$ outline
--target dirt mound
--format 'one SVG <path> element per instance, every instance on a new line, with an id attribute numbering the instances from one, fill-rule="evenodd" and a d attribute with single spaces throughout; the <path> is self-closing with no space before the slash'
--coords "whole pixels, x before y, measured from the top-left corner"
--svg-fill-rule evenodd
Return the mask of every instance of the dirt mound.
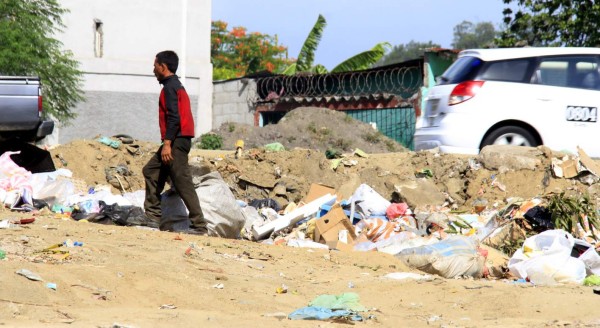
<path id="1" fill-rule="evenodd" d="M 245 150 L 240 158 L 235 158 L 233 151 L 214 151 L 193 149 L 190 155 L 192 165 L 202 170 L 219 171 L 238 199 L 248 201 L 254 199 L 273 198 L 283 207 L 290 202 L 298 202 L 306 195 L 312 183 L 320 183 L 334 187 L 345 198 L 349 198 L 360 184 L 367 184 L 387 199 L 399 199 L 405 201 L 412 207 L 448 204 L 460 209 L 470 210 L 474 199 L 481 198 L 496 206 L 504 206 L 511 197 L 531 198 L 555 191 L 568 191 L 589 192 L 594 201 L 600 193 L 597 184 L 589 186 L 576 180 L 556 178 L 548 176 L 546 167 L 539 167 L 534 170 L 518 169 L 489 169 L 477 164 L 478 156 L 439 154 L 428 152 L 405 152 L 370 154 L 366 158 L 350 154 L 335 165 L 336 161 L 327 159 L 323 151 L 297 148 L 289 151 L 273 152 L 253 148 Z M 158 144 L 137 141 L 132 145 L 122 145 L 117 150 L 94 140 L 77 140 L 50 150 L 57 169 L 63 167 L 72 171 L 74 178 L 83 181 L 85 186 L 90 187 L 98 184 L 111 185 L 114 194 L 144 189 L 142 169 L 150 157 L 158 148 Z"/>
<path id="2" fill-rule="evenodd" d="M 75 140 L 75 141 L 50 149 L 56 168 L 66 168 L 73 172 L 73 178 L 84 181 L 87 187 L 98 185 L 111 185 L 114 193 L 133 191 L 145 188 L 141 170 L 158 147 L 157 144 L 137 140 L 132 144 L 127 145 L 122 144 L 116 149 L 101 143 L 96 140 Z"/>
<path id="3" fill-rule="evenodd" d="M 246 148 L 258 148 L 270 143 L 279 142 L 287 149 L 299 148 L 316 149 L 324 152 L 329 149 L 335 149 L 347 152 L 358 148 L 369 153 L 380 153 L 406 151 L 404 147 L 399 143 L 385 136 L 375 129 L 371 125 L 355 119 L 342 112 L 333 110 L 315 107 L 300 107 L 289 112 L 276 124 L 270 124 L 263 127 L 257 127 L 245 124 L 233 123 L 224 123 L 213 132 L 223 137 L 223 149 L 235 150 L 235 142 L 240 139 L 244 140 Z"/>

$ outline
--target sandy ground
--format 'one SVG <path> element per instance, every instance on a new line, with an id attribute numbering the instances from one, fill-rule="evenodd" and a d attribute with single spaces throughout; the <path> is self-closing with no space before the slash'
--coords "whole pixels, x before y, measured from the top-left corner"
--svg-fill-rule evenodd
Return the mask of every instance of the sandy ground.
<path id="1" fill-rule="evenodd" d="M 287 320 L 286 316 L 320 295 L 338 295 L 348 292 L 356 293 L 368 311 L 361 313 L 366 320 L 354 325 L 381 327 L 600 327 L 600 315 L 594 310 L 599 298 L 590 287 L 572 285 L 535 286 L 506 279 L 434 279 L 430 281 L 396 280 L 384 277 L 391 272 L 415 272 L 393 256 L 376 252 L 344 252 L 263 244 L 251 241 L 192 236 L 133 227 L 112 226 L 75 221 L 54 213 L 20 213 L 3 209 L 0 219 L 35 218 L 35 222 L 12 229 L 0 229 L 0 247 L 7 255 L 0 263 L 0 326 L 12 327 L 347 327 L 349 322 Z M 410 195 L 408 189 L 402 189 L 411 208 L 432 209 L 431 203 L 443 203 L 449 195 L 458 209 L 469 211 L 475 198 L 486 198 L 491 206 L 503 207 L 510 196 L 528 198 L 562 190 L 590 192 L 594 200 L 598 198 L 598 184 L 587 185 L 573 179 L 545 178 L 549 157 L 540 151 L 538 165 L 533 169 L 489 168 L 469 168 L 478 157 L 410 152 L 380 153 L 368 148 L 369 157 L 348 156 L 351 161 L 333 170 L 323 151 L 304 148 L 274 154 L 247 147 L 241 159 L 235 159 L 232 152 L 193 150 L 189 161 L 196 167 L 220 172 L 238 200 L 272 197 L 283 203 L 303 199 L 312 183 L 323 183 L 333 186 L 344 197 L 349 197 L 360 183 L 367 183 L 386 198 L 391 198 L 399 186 L 415 185 L 424 193 Z M 114 193 L 133 191 L 143 188 L 141 168 L 158 145 L 139 141 L 134 142 L 138 147 L 113 149 L 94 140 L 78 140 L 49 150 L 57 168 L 69 168 L 82 187 L 111 183 L 105 174 L 120 164 L 128 169 L 112 187 Z M 44 249 L 67 240 L 82 242 L 84 246 L 55 248 L 56 253 Z M 33 281 L 15 273 L 23 268 L 39 275 L 44 281 Z M 432 178 L 424 179 L 414 177 L 424 169 L 432 170 Z M 503 183 L 504 191 L 489 184 L 493 176 Z M 278 184 L 285 185 L 285 193 L 273 193 Z M 56 290 L 47 287 L 47 283 L 56 283 Z"/>
<path id="2" fill-rule="evenodd" d="M 6 259 L 1 261 L 3 284 L 0 290 L 0 324 L 9 327 L 112 327 L 116 325 L 134 327 L 340 327 L 347 324 L 316 321 L 293 321 L 282 318 L 322 294 L 338 295 L 347 292 L 358 293 L 361 304 L 370 310 L 363 315 L 373 317 L 357 326 L 404 327 L 432 326 L 437 327 L 536 327 L 559 326 L 587 327 L 600 325 L 600 316 L 593 310 L 598 298 L 591 287 L 571 286 L 536 287 L 502 280 L 450 280 L 438 278 L 427 282 L 392 280 L 384 276 L 391 272 L 412 272 L 391 255 L 374 252 L 344 252 L 265 245 L 247 241 L 183 235 L 134 228 L 83 223 L 42 215 L 35 222 L 19 230 L 2 230 L 0 244 L 7 253 Z M 69 251 L 70 256 L 61 260 L 62 254 L 39 253 L 42 249 L 67 239 L 84 242 L 82 247 L 60 248 Z M 38 274 L 44 281 L 32 281 L 14 273 L 21 269 L 27 269 Z M 22 214 L 3 213 L 4 217 L 30 217 Z M 287 286 L 288 293 L 277 293 L 277 287 Z M 56 290 L 46 288 L 47 282 L 56 283 Z"/>

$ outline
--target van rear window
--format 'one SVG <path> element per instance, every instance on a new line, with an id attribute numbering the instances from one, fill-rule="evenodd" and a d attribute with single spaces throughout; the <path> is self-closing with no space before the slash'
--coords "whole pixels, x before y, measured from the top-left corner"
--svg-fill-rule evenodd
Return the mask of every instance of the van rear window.
<path id="1" fill-rule="evenodd" d="M 489 63 L 489 64 L 485 70 L 479 78 L 483 80 L 490 81 L 498 81 L 519 82 L 523 82 L 529 69 L 530 59 L 519 59 L 515 60 L 508 60 L 493 62 Z"/>
<path id="2" fill-rule="evenodd" d="M 440 78 L 438 82 L 439 85 L 450 84 L 457 84 L 467 80 L 473 79 L 477 74 L 480 67 L 485 63 L 480 59 L 476 57 L 466 56 L 457 59 L 443 74 Z"/>

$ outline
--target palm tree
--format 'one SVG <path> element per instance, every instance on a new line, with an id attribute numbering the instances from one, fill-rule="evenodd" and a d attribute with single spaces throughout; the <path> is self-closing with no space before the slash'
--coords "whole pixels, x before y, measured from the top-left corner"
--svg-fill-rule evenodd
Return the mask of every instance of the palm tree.
<path id="1" fill-rule="evenodd" d="M 325 18 L 320 14 L 317 20 L 305 41 L 301 49 L 296 62 L 288 66 L 282 73 L 286 75 L 293 75 L 302 72 L 307 72 L 319 74 L 324 74 L 329 72 L 322 64 L 313 65 L 315 56 L 315 52 L 322 37 L 323 31 L 327 24 Z M 369 68 L 385 55 L 386 51 L 390 49 L 391 45 L 387 42 L 377 43 L 372 49 L 360 53 L 347 59 L 331 70 L 331 73 L 336 73 L 350 71 L 360 70 Z"/>

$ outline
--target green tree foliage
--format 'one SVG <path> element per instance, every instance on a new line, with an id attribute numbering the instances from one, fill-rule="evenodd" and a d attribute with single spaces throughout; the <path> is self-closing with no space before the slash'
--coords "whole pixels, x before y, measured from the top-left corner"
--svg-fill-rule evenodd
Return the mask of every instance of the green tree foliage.
<path id="1" fill-rule="evenodd" d="M 502 0 L 508 6 L 504 11 L 504 23 L 508 26 L 496 41 L 497 46 L 508 47 L 518 45 L 543 46 L 600 46 L 600 2 L 592 0 Z"/>
<path id="2" fill-rule="evenodd" d="M 39 76 L 43 84 L 43 107 L 45 115 L 49 115 L 61 122 L 66 123 L 77 115 L 71 110 L 77 102 L 83 100 L 81 87 L 82 81 L 82 73 L 78 69 L 79 63 L 73 59 L 73 54 L 69 51 L 62 50 L 62 43 L 52 37 L 55 33 L 59 33 L 64 26 L 60 16 L 68 11 L 60 7 L 58 0 L 0 0 L 0 73 L 6 75 L 20 75 Z"/>
<path id="3" fill-rule="evenodd" d="M 291 61 L 287 59 L 287 47 L 282 46 L 277 44 L 277 38 L 256 32 L 252 33 L 248 33 L 245 27 L 235 27 L 228 31 L 228 23 L 221 21 L 213 21 L 211 27 L 211 58 L 213 65 L 213 80 L 224 80 L 243 76 L 260 71 L 281 72 Z"/>
<path id="4" fill-rule="evenodd" d="M 475 24 L 465 20 L 454 27 L 454 32 L 453 43 L 450 45 L 455 49 L 462 49 L 483 48 L 492 46 L 497 35 L 494 25 L 490 22 L 482 22 Z"/>
<path id="5" fill-rule="evenodd" d="M 406 61 L 419 58 L 423 56 L 425 50 L 432 48 L 442 48 L 439 44 L 434 43 L 431 41 L 425 43 L 423 42 L 417 42 L 412 40 L 408 43 L 394 46 L 391 51 L 380 59 L 374 66 L 382 66 L 389 65 Z"/>
<path id="6" fill-rule="evenodd" d="M 328 70 L 321 64 L 314 64 L 315 53 L 319 44 L 325 28 L 327 24 L 325 18 L 320 14 L 317 20 L 306 39 L 301 49 L 296 62 L 289 65 L 282 74 L 291 75 L 302 72 L 306 72 L 320 74 L 328 73 Z M 366 69 L 372 66 L 384 56 L 387 51 L 392 47 L 388 42 L 383 42 L 377 44 L 369 50 L 362 52 L 347 59 L 332 69 L 330 73 L 335 73 Z"/>

